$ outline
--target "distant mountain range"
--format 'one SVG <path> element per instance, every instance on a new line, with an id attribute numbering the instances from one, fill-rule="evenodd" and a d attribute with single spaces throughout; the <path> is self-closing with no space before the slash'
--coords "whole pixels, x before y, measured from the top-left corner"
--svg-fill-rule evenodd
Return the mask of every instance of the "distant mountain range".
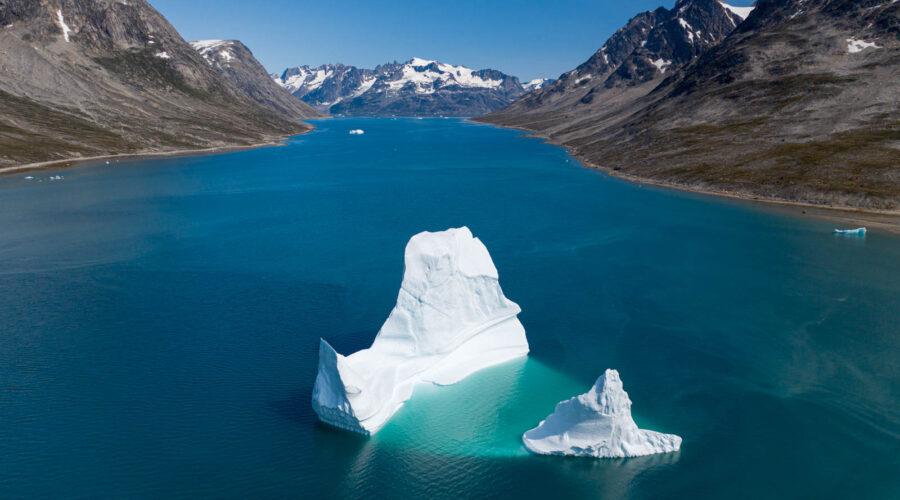
<path id="1" fill-rule="evenodd" d="M 522 84 L 517 78 L 492 69 L 473 70 L 464 66 L 455 66 L 432 60 L 414 58 L 404 63 L 391 63 L 380 65 L 373 70 L 338 64 L 315 67 L 301 66 L 287 69 L 280 75 L 271 75 L 274 80 L 295 96 L 318 109 L 334 115 L 363 116 L 475 116 L 497 110 L 511 103 L 526 92 L 545 86 L 550 80 L 538 79 Z"/>
<path id="2" fill-rule="evenodd" d="M 734 7 L 715 0 L 679 0 L 672 10 L 660 9 L 640 14 L 612 36 L 591 59 L 544 88 L 530 92 L 505 109 L 480 117 L 479 121 L 530 130 L 564 146 L 590 164 L 628 178 L 738 196 L 859 208 L 897 210 L 900 206 L 900 49 L 900 2 L 893 0 L 759 0 L 755 9 Z"/>
<path id="3" fill-rule="evenodd" d="M 214 53 L 204 59 L 146 0 L 1 0 L 0 9 L 0 168 L 34 162 L 119 153 L 140 153 L 257 144 L 311 129 L 298 120 L 322 115 L 271 83 L 262 67 L 243 46 L 236 43 L 227 50 L 235 59 L 221 62 Z"/>

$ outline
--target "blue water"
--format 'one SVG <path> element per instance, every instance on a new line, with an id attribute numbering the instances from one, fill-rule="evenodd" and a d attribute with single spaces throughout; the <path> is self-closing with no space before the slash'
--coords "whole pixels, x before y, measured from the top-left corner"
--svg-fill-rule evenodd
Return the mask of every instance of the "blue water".
<path id="1" fill-rule="evenodd" d="M 452 120 L 341 119 L 317 122 L 317 130 L 279 147 L 216 156 L 116 162 L 60 171 L 62 181 L 25 181 L 22 175 L 0 177 L 0 498 L 396 497 L 409 498 L 537 497 L 640 498 L 900 498 L 900 239 L 872 231 L 864 238 L 832 235 L 833 223 L 793 216 L 764 206 L 629 184 L 581 167 L 560 149 L 506 130 Z M 415 232 L 467 225 L 490 248 L 507 297 L 519 303 L 532 350 L 530 357 L 481 372 L 453 387 L 419 387 L 412 401 L 376 436 L 368 440 L 319 425 L 309 404 L 320 335 L 345 354 L 368 346 L 397 297 L 405 243 Z M 585 391 L 606 367 L 620 370 L 639 425 L 685 438 L 680 453 L 626 460 L 568 459 L 527 455 L 518 438 L 549 414 L 557 401 Z"/>

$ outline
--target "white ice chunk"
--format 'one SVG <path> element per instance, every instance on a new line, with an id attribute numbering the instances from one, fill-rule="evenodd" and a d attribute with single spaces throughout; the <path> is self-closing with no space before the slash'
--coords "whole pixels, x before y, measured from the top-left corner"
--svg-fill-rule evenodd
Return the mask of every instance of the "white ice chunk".
<path id="1" fill-rule="evenodd" d="M 364 134 L 364 130 L 362 129 L 352 129 L 354 130 L 350 130 L 349 133 L 351 135 L 362 135 Z"/>
<path id="2" fill-rule="evenodd" d="M 405 251 L 405 270 L 396 305 L 370 347 L 345 357 L 335 352 L 325 340 L 320 341 L 318 373 L 312 395 L 313 408 L 324 423 L 368 435 L 376 433 L 410 397 L 416 383 L 453 384 L 479 370 L 526 355 L 529 349 L 524 329 L 517 318 L 520 308 L 504 296 L 499 284 L 497 271 L 485 246 L 465 227 L 432 233 L 424 232 L 411 237 Z"/>
<path id="3" fill-rule="evenodd" d="M 852 229 L 836 229 L 833 231 L 837 234 L 852 235 L 861 236 L 865 236 L 867 230 L 864 226 L 860 228 Z"/>
<path id="4" fill-rule="evenodd" d="M 632 403 L 624 389 L 617 370 L 608 369 L 595 383 L 589 392 L 559 403 L 552 414 L 535 428 L 524 433 L 523 442 L 530 451 L 540 454 L 603 457 L 630 457 L 679 451 L 682 440 L 680 436 L 639 429 L 632 418 L 631 411 Z"/>

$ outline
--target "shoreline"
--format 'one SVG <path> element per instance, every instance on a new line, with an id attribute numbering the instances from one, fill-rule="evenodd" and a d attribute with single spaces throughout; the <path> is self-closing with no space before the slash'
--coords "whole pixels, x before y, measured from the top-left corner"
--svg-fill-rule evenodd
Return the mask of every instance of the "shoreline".
<path id="1" fill-rule="evenodd" d="M 83 164 L 113 159 L 137 160 L 147 158 L 160 158 L 179 157 L 202 156 L 242 151 L 277 146 L 283 146 L 288 138 L 298 135 L 305 135 L 313 130 L 308 131 L 263 142 L 249 145 L 240 145 L 222 146 L 207 148 L 161 151 L 146 151 L 131 153 L 124 153 L 83 157 L 75 157 L 56 160 L 51 160 L 7 167 L 0 167 L 0 176 L 36 170 L 55 168 L 67 168 L 79 166 Z"/>
<path id="2" fill-rule="evenodd" d="M 798 201 L 762 197 L 754 195 L 663 182 L 631 175 L 595 164 L 586 158 L 573 152 L 569 147 L 537 132 L 521 128 L 471 120 L 474 123 L 523 132 L 523 137 L 538 139 L 548 144 L 562 148 L 585 168 L 601 171 L 612 177 L 636 184 L 645 185 L 703 195 L 764 204 L 768 207 L 781 210 L 795 216 L 802 217 L 807 216 L 830 221 L 849 223 L 875 228 L 896 235 L 900 235 L 900 210 L 866 210 L 857 208 L 818 204 Z"/>

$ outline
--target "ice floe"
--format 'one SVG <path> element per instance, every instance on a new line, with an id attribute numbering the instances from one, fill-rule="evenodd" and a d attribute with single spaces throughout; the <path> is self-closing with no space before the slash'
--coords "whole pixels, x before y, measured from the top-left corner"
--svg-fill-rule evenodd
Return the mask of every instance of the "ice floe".
<path id="1" fill-rule="evenodd" d="M 838 234 L 849 235 L 861 236 L 865 236 L 867 230 L 864 226 L 860 228 L 852 229 L 834 229 L 834 233 Z"/>
<path id="2" fill-rule="evenodd" d="M 523 442 L 530 451 L 538 454 L 601 457 L 631 457 L 678 451 L 682 441 L 681 437 L 638 428 L 631 415 L 631 401 L 624 390 L 619 374 L 616 370 L 608 369 L 597 380 L 589 392 L 557 404 L 555 411 L 536 427 L 524 433 Z"/>
<path id="3" fill-rule="evenodd" d="M 504 296 L 499 284 L 498 273 L 487 249 L 466 227 L 438 232 L 423 232 L 412 237 L 406 246 L 404 274 L 396 304 L 370 347 L 347 356 L 339 355 L 324 339 L 320 341 L 318 372 L 312 395 L 312 404 L 321 421 L 334 426 L 368 435 L 379 431 L 412 395 L 414 387 L 417 383 L 452 384 L 479 370 L 525 356 L 529 350 L 524 328 L 517 318 L 521 308 Z"/>
<path id="4" fill-rule="evenodd" d="M 354 130 L 350 130 L 349 133 L 351 135 L 362 135 L 365 133 L 364 130 L 360 129 L 352 129 Z"/>

